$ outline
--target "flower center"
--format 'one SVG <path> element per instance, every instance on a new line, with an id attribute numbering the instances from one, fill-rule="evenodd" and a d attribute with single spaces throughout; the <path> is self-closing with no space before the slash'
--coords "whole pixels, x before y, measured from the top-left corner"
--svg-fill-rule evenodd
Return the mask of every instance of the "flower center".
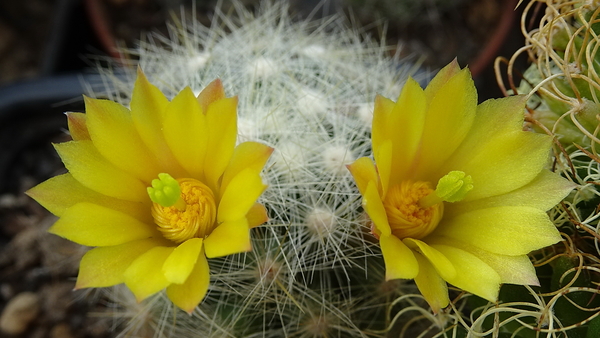
<path id="1" fill-rule="evenodd" d="M 384 201 L 384 205 L 388 218 L 389 223 L 393 234 L 400 239 L 408 237 L 418 239 L 425 237 L 434 230 L 442 217 L 443 213 L 443 203 L 441 200 L 437 203 L 424 207 L 420 206 L 419 201 L 427 196 L 435 193 L 428 182 L 419 181 L 415 182 L 409 181 L 404 181 L 399 184 L 392 187 L 388 192 Z"/>
<path id="2" fill-rule="evenodd" d="M 191 178 L 184 178 L 176 180 L 167 175 L 162 177 L 159 174 L 159 180 L 153 180 L 153 188 L 149 188 L 148 192 L 153 202 L 151 211 L 155 221 L 164 237 L 179 244 L 193 237 L 204 238 L 209 235 L 216 226 L 216 216 L 217 210 L 214 195 L 211 189 L 201 182 Z M 180 190 L 178 198 L 172 197 Z"/>
<path id="3" fill-rule="evenodd" d="M 439 180 L 435 190 L 433 190 L 428 182 L 418 181 L 414 182 L 408 180 L 392 187 L 388 192 L 383 202 L 393 235 L 401 239 L 406 238 L 420 239 L 431 233 L 436 227 L 443 216 L 444 202 L 457 202 L 463 199 L 469 191 L 473 189 L 473 179 L 461 171 L 451 171 Z"/>

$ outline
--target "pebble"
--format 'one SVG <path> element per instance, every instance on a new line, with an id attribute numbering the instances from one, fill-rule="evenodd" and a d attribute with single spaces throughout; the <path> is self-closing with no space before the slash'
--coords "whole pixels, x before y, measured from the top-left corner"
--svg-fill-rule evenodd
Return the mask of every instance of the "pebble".
<path id="1" fill-rule="evenodd" d="M 0 331 L 1 331 L 7 334 L 16 335 L 20 334 L 26 331 L 30 323 L 35 319 L 39 312 L 40 308 L 40 299 L 35 293 L 29 292 L 21 292 L 9 301 L 5 308 L 0 316 Z"/>

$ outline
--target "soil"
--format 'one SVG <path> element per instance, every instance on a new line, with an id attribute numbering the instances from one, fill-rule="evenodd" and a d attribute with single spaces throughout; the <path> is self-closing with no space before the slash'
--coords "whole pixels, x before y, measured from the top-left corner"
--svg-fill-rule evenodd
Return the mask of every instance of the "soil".
<path id="1" fill-rule="evenodd" d="M 79 259 L 86 249 L 46 232 L 56 218 L 24 194 L 26 190 L 50 177 L 66 172 L 50 143 L 69 140 L 64 131 L 66 120 L 60 112 L 69 110 L 82 111 L 81 103 L 76 101 L 69 105 L 44 102 L 6 107 L 0 102 L 0 232 L 0 332 L 0 336 L 21 337 L 111 337 L 113 325 L 104 302 L 93 293 L 73 290 Z M 4 90 L 18 82 L 80 71 L 89 66 L 86 55 L 111 54 L 111 46 L 133 46 L 143 31 L 165 31 L 164 23 L 186 0 L 28 0 L 0 2 L 0 101 Z M 498 25 L 503 0 L 463 1 L 459 6 L 448 8 L 426 6 L 417 10 L 416 20 L 389 18 L 387 41 L 394 44 L 401 41 L 405 53 L 423 56 L 425 65 L 434 69 L 444 65 L 457 56 L 461 64 L 472 62 L 488 42 L 492 29 Z M 382 4 L 364 12 L 364 1 L 328 1 L 320 8 L 321 14 L 328 14 L 341 8 L 363 24 L 380 19 L 386 11 Z M 197 19 L 208 24 L 216 0 L 196 1 Z M 483 96 L 498 96 L 488 62 L 483 72 Z M 319 1 L 298 1 L 292 1 L 294 11 L 305 18 Z M 381 36 L 381 24 L 371 25 L 373 36 Z M 90 4 L 99 5 L 103 13 L 89 14 Z M 256 1 L 245 0 L 247 6 L 256 6 Z M 108 29 L 108 34 L 100 34 L 103 26 Z M 508 56 L 511 51 L 498 52 Z M 518 43 L 508 49 L 518 49 Z"/>

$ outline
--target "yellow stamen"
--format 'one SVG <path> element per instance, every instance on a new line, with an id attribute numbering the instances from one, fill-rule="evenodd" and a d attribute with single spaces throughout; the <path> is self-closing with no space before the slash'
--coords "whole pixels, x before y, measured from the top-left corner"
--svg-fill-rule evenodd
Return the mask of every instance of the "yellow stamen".
<path id="1" fill-rule="evenodd" d="M 429 183 L 420 181 L 415 182 L 409 181 L 405 181 L 392 187 L 388 192 L 384 201 L 384 205 L 392 232 L 397 238 L 423 238 L 434 230 L 443 215 L 443 203 L 438 203 L 424 208 L 420 206 L 418 202 L 425 197 L 429 195 L 435 195 Z"/>
<path id="2" fill-rule="evenodd" d="M 161 203 L 154 202 L 151 210 L 156 224 L 164 237 L 177 243 L 181 243 L 188 239 L 196 237 L 200 238 L 204 238 L 209 235 L 216 226 L 216 216 L 217 210 L 214 195 L 211 189 L 201 182 L 197 180 L 189 178 L 177 179 L 178 186 L 181 190 L 180 197 L 176 204 L 167 207 L 160 204 Z M 176 205 L 183 202 L 183 207 Z"/>

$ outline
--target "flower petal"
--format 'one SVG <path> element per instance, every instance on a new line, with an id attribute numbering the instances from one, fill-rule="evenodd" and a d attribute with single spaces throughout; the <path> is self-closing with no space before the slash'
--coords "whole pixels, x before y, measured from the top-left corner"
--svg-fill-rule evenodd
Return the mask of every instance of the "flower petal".
<path id="1" fill-rule="evenodd" d="M 148 238 L 153 236 L 157 236 L 157 232 L 152 225 L 143 223 L 127 214 L 108 208 L 99 205 L 83 202 L 85 203 L 79 203 L 67 209 L 59 220 L 48 230 L 49 232 L 86 246 L 112 246 L 135 240 Z"/>
<path id="2" fill-rule="evenodd" d="M 204 298 L 208 290 L 210 281 L 210 272 L 207 260 L 203 253 L 200 253 L 192 271 L 186 281 L 182 284 L 172 284 L 167 287 L 166 293 L 170 300 L 177 306 L 190 314 L 192 313 L 195 308 Z"/>
<path id="3" fill-rule="evenodd" d="M 353 176 L 357 186 L 361 194 L 364 195 L 366 192 L 367 187 L 369 182 L 374 182 L 376 185 L 379 180 L 377 171 L 373 162 L 369 157 L 363 157 L 358 159 L 347 167 Z"/>
<path id="4" fill-rule="evenodd" d="M 389 186 L 390 178 L 392 175 L 392 156 L 394 149 L 392 148 L 392 144 L 391 140 L 385 140 L 381 145 L 377 151 L 374 155 L 375 161 L 376 162 L 382 190 L 381 196 L 386 196 Z M 394 172 L 394 177 L 396 174 Z"/>
<path id="5" fill-rule="evenodd" d="M 455 59 L 440 70 L 429 83 L 424 91 L 426 95 L 428 102 L 430 102 L 440 89 L 443 86 L 454 76 L 461 71 L 460 67 L 456 59 Z"/>
<path id="6" fill-rule="evenodd" d="M 529 207 L 513 206 L 504 206 L 477 210 L 459 215 L 451 219 L 444 219 L 432 235 L 437 236 L 446 236 L 472 245 L 496 254 L 515 256 L 522 255 L 558 242 L 562 239 L 560 234 L 545 212 L 541 210 Z"/>
<path id="7" fill-rule="evenodd" d="M 54 146 L 66 167 L 76 180 L 85 186 L 104 195 L 131 201 L 148 203 L 149 199 L 144 185 L 140 180 L 116 167 L 105 159 L 96 149 L 91 141 L 85 140 L 80 141 L 73 141 L 56 144 Z"/>
<path id="8" fill-rule="evenodd" d="M 164 263 L 162 269 L 165 276 L 169 282 L 177 284 L 183 284 L 187 279 L 196 264 L 199 255 L 202 250 L 203 238 L 191 238 L 177 246 L 169 256 Z"/>
<path id="9" fill-rule="evenodd" d="M 209 186 L 213 189 L 217 187 L 217 183 L 227 166 L 232 156 L 237 139 L 237 97 L 225 98 L 214 102 L 209 105 L 206 113 L 206 117 L 208 134 L 208 150 L 205 159 L 204 173 Z"/>
<path id="10" fill-rule="evenodd" d="M 380 231 L 382 236 L 389 236 L 391 233 L 391 229 L 388 220 L 386 211 L 380 196 L 378 192 L 374 182 L 368 182 L 367 188 L 363 196 L 362 205 L 366 212 L 369 216 L 378 230 Z"/>
<path id="11" fill-rule="evenodd" d="M 466 195 L 464 201 L 469 201 L 502 194 L 519 188 L 527 184 L 536 178 L 549 161 L 551 138 L 545 135 L 519 131 L 505 133 L 493 138 L 480 139 L 479 143 L 486 143 L 478 152 L 470 152 L 468 156 L 454 156 L 445 168 L 462 171 L 472 176 L 474 188 Z"/>
<path id="12" fill-rule="evenodd" d="M 456 274 L 456 270 L 452 263 L 442 254 L 438 251 L 429 245 L 419 240 L 410 238 L 406 238 L 402 240 L 409 248 L 419 253 L 429 260 L 429 262 L 433 265 L 440 276 L 444 279 L 453 278 Z"/>
<path id="13" fill-rule="evenodd" d="M 258 174 L 261 172 L 274 149 L 261 143 L 255 142 L 244 142 L 235 147 L 230 163 L 225 170 L 221 184 L 221 190 L 220 194 L 222 195 L 233 178 L 242 171 L 248 168 L 250 168 Z"/>
<path id="14" fill-rule="evenodd" d="M 200 92 L 197 99 L 202 109 L 202 111 L 206 113 L 208 110 L 209 105 L 216 101 L 223 99 L 225 96 L 224 88 L 220 79 L 215 79 Z"/>
<path id="15" fill-rule="evenodd" d="M 419 271 L 417 275 L 414 279 L 419 290 L 432 309 L 434 313 L 438 313 L 450 303 L 449 298 L 447 285 L 445 280 L 443 280 L 428 259 L 417 253 L 415 256 L 419 266 Z"/>
<path id="16" fill-rule="evenodd" d="M 149 151 L 141 139 L 133 123 L 129 110 L 118 103 L 106 100 L 101 100 L 84 97 L 85 103 L 87 127 L 92 141 L 100 154 L 117 167 L 149 183 L 153 179 L 154 179 L 160 170 L 155 157 Z"/>
<path id="17" fill-rule="evenodd" d="M 388 132 L 389 138 L 392 142 L 393 156 L 391 167 L 393 174 L 390 181 L 391 186 L 398 184 L 403 180 L 407 178 L 410 168 L 414 163 L 418 147 L 421 142 L 426 113 L 427 103 L 425 95 L 423 90 L 417 82 L 410 77 L 405 84 L 400 95 L 388 120 Z M 376 158 L 377 165 L 379 169 L 379 163 Z"/>
<path id="18" fill-rule="evenodd" d="M 162 133 L 164 116 L 169 101 L 159 89 L 150 83 L 139 67 L 137 68 L 137 78 L 134 85 L 130 106 L 131 110 L 131 116 L 136 129 L 147 148 L 157 157 L 162 172 L 167 172 L 176 177 L 180 177 L 184 174 L 182 169 L 169 148 Z"/>
<path id="19" fill-rule="evenodd" d="M 250 234 L 247 219 L 243 218 L 242 219 L 233 221 L 227 221 L 218 225 L 204 241 L 204 245 L 207 257 L 212 258 L 224 256 L 232 254 L 250 251 L 251 249 Z"/>
<path id="20" fill-rule="evenodd" d="M 452 278 L 445 279 L 447 282 L 457 287 L 481 297 L 492 302 L 496 301 L 500 287 L 501 279 L 497 272 L 474 255 L 466 251 L 451 246 L 441 245 L 431 245 L 450 260 L 457 270 L 457 274 Z"/>
<path id="21" fill-rule="evenodd" d="M 124 281 L 123 273 L 137 257 L 146 252 L 151 248 L 162 244 L 162 241 L 155 239 L 142 239 L 121 244 L 115 246 L 101 247 L 92 249 L 85 254 L 81 261 L 75 289 L 79 289 L 93 287 L 105 287 L 123 283 Z"/>
<path id="22" fill-rule="evenodd" d="M 509 132 L 522 131 L 525 105 L 527 101 L 527 97 L 523 95 L 519 95 L 498 99 L 490 99 L 478 105 L 477 112 L 473 126 L 459 151 L 467 153 L 480 148 L 485 147 L 486 141 L 499 135 Z"/>
<path id="23" fill-rule="evenodd" d="M 382 143 L 386 141 L 390 140 L 391 136 L 389 132 L 390 128 L 390 116 L 395 106 L 395 102 L 378 94 L 375 99 L 375 103 L 373 115 L 372 128 L 372 145 L 373 153 L 377 153 Z"/>
<path id="24" fill-rule="evenodd" d="M 184 169 L 188 171 L 191 176 L 200 179 L 203 177 L 203 167 L 206 154 L 208 138 L 208 132 L 206 119 L 191 89 L 186 87 L 169 103 L 165 109 L 165 115 L 163 123 L 163 131 L 164 137 L 174 156 Z"/>
<path id="25" fill-rule="evenodd" d="M 467 250 L 493 269 L 497 272 L 501 279 L 501 283 L 506 283 L 522 285 L 530 285 L 539 286 L 539 281 L 536 274 L 536 271 L 530 259 L 527 255 L 511 256 L 494 254 L 474 247 L 473 250 Z"/>
<path id="26" fill-rule="evenodd" d="M 508 283 L 522 285 L 539 285 L 534 266 L 527 255 L 511 256 L 495 254 L 460 241 L 444 237 L 431 237 L 426 240 L 431 245 L 443 245 L 456 247 L 471 253 L 493 269 L 499 274 L 502 283 Z"/>
<path id="27" fill-rule="evenodd" d="M 550 136 L 537 134 L 522 131 L 522 127 L 526 98 L 522 96 L 517 96 L 506 98 L 486 101 L 478 106 L 477 113 L 472 130 L 448 163 L 441 168 L 440 176 L 451 170 L 463 170 L 474 178 L 474 189 L 467 195 L 465 200 L 473 200 L 501 194 L 520 188 L 536 177 L 547 163 L 550 150 Z M 483 175 L 492 171 L 495 175 Z"/>
<path id="28" fill-rule="evenodd" d="M 66 113 L 68 121 L 68 126 L 70 134 L 73 140 L 90 140 L 90 136 L 87 128 L 86 121 L 86 115 L 83 113 L 69 112 Z"/>
<path id="29" fill-rule="evenodd" d="M 546 211 L 552 208 L 568 195 L 571 190 L 577 186 L 556 174 L 544 169 L 540 173 L 534 180 L 520 188 L 504 194 L 476 200 L 468 202 L 464 202 L 447 204 L 444 210 L 445 217 L 454 217 L 458 214 L 475 210 L 500 206 L 526 206 Z"/>
<path id="30" fill-rule="evenodd" d="M 269 220 L 267 212 L 265 206 L 259 203 L 255 203 L 251 208 L 246 215 L 246 218 L 248 222 L 249 227 L 252 228 L 261 225 Z"/>
<path id="31" fill-rule="evenodd" d="M 135 259 L 128 268 L 124 271 L 124 282 L 129 289 L 134 293 L 138 302 L 163 289 L 171 284 L 164 275 L 161 268 L 165 261 L 176 247 L 170 247 L 158 246 L 149 250 Z"/>
<path id="32" fill-rule="evenodd" d="M 116 210 L 134 217 L 143 222 L 152 223 L 153 219 L 149 211 L 147 205 L 141 203 L 128 201 L 114 198 L 101 194 L 84 186 L 80 183 L 69 173 L 53 177 L 43 182 L 26 192 L 26 194 L 30 196 L 56 216 L 62 216 L 66 210 L 77 203 L 86 202 L 93 203 L 105 207 Z"/>
<path id="33" fill-rule="evenodd" d="M 457 148 L 464 139 L 472 126 L 475 117 L 477 104 L 477 93 L 469 70 L 465 68 L 454 75 L 435 92 L 427 93 L 432 96 L 425 118 L 425 127 L 422 136 L 417 167 L 412 170 L 416 174 L 415 180 L 427 180 L 431 178 L 431 173 L 436 171 L 449 157 Z"/>
<path id="34" fill-rule="evenodd" d="M 380 238 L 380 245 L 386 268 L 386 280 L 396 279 L 400 278 L 405 279 L 411 279 L 416 277 L 419 272 L 419 265 L 412 250 L 407 247 L 400 239 L 392 235 L 382 236 Z"/>
<path id="35" fill-rule="evenodd" d="M 218 207 L 217 218 L 217 222 L 233 221 L 245 217 L 267 186 L 263 183 L 259 174 L 251 168 L 247 168 L 238 173 L 231 181 L 224 192 Z"/>

